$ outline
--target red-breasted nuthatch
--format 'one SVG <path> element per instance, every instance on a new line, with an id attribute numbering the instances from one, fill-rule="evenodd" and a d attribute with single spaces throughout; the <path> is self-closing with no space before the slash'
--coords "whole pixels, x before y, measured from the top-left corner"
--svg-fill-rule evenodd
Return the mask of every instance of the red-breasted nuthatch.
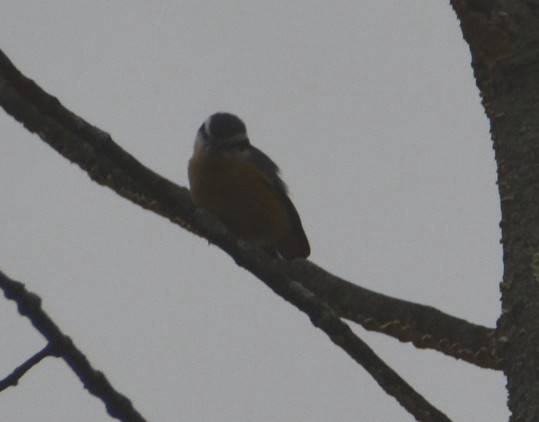
<path id="1" fill-rule="evenodd" d="M 277 165 L 265 154 L 250 144 L 245 125 L 237 116 L 227 113 L 216 113 L 209 117 L 199 129 L 196 137 L 193 155 L 189 162 L 188 173 L 192 196 L 196 205 L 214 215 L 235 235 L 261 248 L 273 256 L 281 257 L 285 259 L 306 258 L 310 253 L 310 246 L 303 229 L 299 215 L 288 195 L 286 186 L 280 177 Z"/>

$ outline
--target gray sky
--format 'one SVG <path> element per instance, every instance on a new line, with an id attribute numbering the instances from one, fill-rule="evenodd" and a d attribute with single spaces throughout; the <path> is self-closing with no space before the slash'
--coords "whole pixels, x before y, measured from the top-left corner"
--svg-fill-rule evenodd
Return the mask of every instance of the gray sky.
<path id="1" fill-rule="evenodd" d="M 197 128 L 214 111 L 236 112 L 246 122 L 252 142 L 279 163 L 312 246 L 312 260 L 335 274 L 382 293 L 430 305 L 473 322 L 493 326 L 500 311 L 498 284 L 501 278 L 500 220 L 494 158 L 487 123 L 472 75 L 469 52 L 449 4 L 432 1 L 264 2 L 108 2 L 3 0 L 0 18 L 0 46 L 20 69 L 77 114 L 111 134 L 114 140 L 152 169 L 185 186 L 187 166 Z M 413 419 L 391 398 L 387 397 L 369 375 L 316 329 L 304 315 L 278 297 L 217 248 L 90 181 L 87 176 L 1 111 L 0 116 L 0 268 L 43 297 L 45 309 L 85 352 L 92 363 L 107 374 L 115 387 L 131 398 L 144 416 L 153 421 L 404 421 Z M 355 327 L 355 331 L 408 382 L 455 421 L 507 421 L 505 382 L 501 372 L 486 370 Z M 108 421 L 102 402 L 88 395 L 64 363 L 49 358 L 25 376 L 20 385 L 0 394 L 1 418 L 16 421 Z M 44 345 L 44 341 L 10 302 L 0 300 L 0 378 Z"/>

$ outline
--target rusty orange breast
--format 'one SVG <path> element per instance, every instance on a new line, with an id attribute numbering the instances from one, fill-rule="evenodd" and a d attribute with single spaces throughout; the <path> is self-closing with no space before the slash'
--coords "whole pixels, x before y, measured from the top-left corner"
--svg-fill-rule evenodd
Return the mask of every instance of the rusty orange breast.
<path id="1" fill-rule="evenodd" d="M 274 246 L 285 237 L 290 230 L 291 224 L 286 207 L 280 196 L 254 165 L 233 156 L 208 152 L 200 152 L 192 157 L 189 163 L 189 178 L 193 200 L 195 204 L 216 216 L 234 233 L 245 240 L 263 247 Z"/>

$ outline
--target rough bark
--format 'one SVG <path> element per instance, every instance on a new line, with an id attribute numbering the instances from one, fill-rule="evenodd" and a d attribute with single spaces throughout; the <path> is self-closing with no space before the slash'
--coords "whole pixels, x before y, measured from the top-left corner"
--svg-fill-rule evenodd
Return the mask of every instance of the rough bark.
<path id="1" fill-rule="evenodd" d="M 506 360 L 505 370 L 509 397 L 508 402 L 512 421 L 539 421 L 539 1 L 460 1 L 451 2 L 460 20 L 464 38 L 471 47 L 473 71 L 490 124 L 498 171 L 498 184 L 501 202 L 502 218 L 501 222 L 504 266 L 503 280 L 501 284 L 502 300 L 502 313 L 497 325 L 499 343 Z"/>

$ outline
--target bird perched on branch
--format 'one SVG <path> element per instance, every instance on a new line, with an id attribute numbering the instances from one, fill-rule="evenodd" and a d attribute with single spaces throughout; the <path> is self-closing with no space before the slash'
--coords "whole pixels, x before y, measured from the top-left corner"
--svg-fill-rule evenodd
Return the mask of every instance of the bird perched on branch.
<path id="1" fill-rule="evenodd" d="M 227 113 L 216 113 L 209 117 L 199 129 L 196 137 L 193 155 L 189 162 L 188 173 L 192 196 L 196 205 L 214 215 L 235 235 L 261 248 L 273 256 L 286 259 L 305 258 L 310 255 L 310 246 L 302 226 L 299 215 L 288 195 L 286 186 L 280 177 L 277 165 L 265 154 L 250 144 L 245 125 L 237 116 Z"/>

